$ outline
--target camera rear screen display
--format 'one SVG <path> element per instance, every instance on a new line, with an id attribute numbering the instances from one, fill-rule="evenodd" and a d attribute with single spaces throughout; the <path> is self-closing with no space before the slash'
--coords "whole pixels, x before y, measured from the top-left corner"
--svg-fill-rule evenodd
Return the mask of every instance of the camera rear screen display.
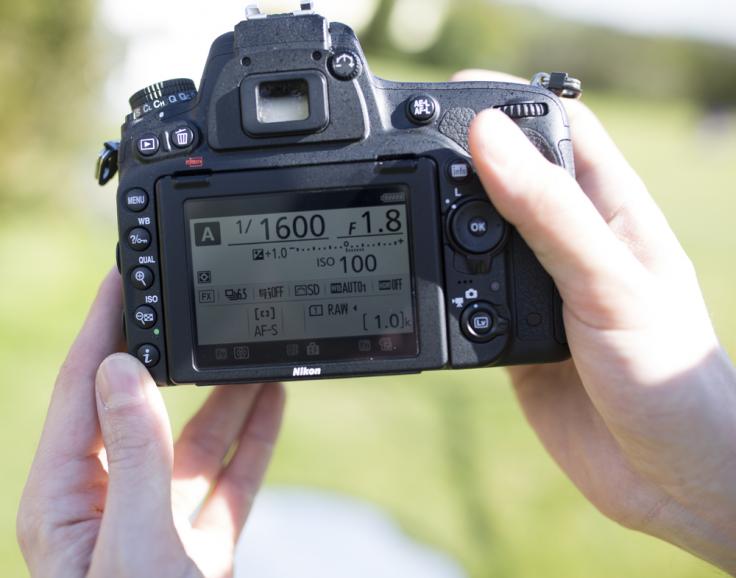
<path id="1" fill-rule="evenodd" d="M 196 358 L 199 367 L 225 367 L 234 365 L 288 362 L 311 363 L 418 355 L 418 349 L 407 196 L 404 188 L 372 189 L 267 194 L 190 200 L 184 204 L 188 227 L 197 337 Z"/>

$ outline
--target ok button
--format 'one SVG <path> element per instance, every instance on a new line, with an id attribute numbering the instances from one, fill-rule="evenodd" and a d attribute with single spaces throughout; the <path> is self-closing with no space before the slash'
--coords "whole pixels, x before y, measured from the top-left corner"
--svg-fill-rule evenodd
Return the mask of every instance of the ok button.
<path id="1" fill-rule="evenodd" d="M 481 200 L 472 200 L 461 205 L 452 213 L 450 220 L 450 229 L 455 244 L 461 251 L 471 254 L 486 254 L 494 252 L 502 244 L 506 237 L 506 224 L 501 216 L 489 202 Z"/>
<path id="2" fill-rule="evenodd" d="M 488 222 L 484 218 L 480 217 L 476 217 L 470 221 L 468 226 L 471 234 L 476 237 L 482 237 L 488 232 L 489 228 Z"/>

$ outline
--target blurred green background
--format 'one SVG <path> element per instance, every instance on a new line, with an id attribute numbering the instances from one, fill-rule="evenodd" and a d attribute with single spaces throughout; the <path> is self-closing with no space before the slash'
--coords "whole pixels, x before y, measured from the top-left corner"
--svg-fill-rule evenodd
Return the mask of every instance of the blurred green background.
<path id="1" fill-rule="evenodd" d="M 718 572 L 672 547 L 622 529 L 602 517 L 575 491 L 544 452 L 523 419 L 503 370 L 482 370 L 407 377 L 292 385 L 284 432 L 269 477 L 269 483 L 319 487 L 370 500 L 392 513 L 408 533 L 456 558 L 472 577 L 705 577 Z M 0 0 L 0 264 L 6 280 L 0 285 L 0 365 L 7 372 L 0 395 L 0 437 L 3 455 L 0 482 L 0 574 L 23 577 L 26 571 L 15 541 L 14 522 L 18 500 L 36 446 L 55 375 L 103 275 L 115 261 L 114 186 L 99 191 L 90 174 L 101 141 L 114 137 L 125 110 L 123 95 L 112 103 L 102 88 L 107 74 L 114 74 L 125 51 L 125 38 L 112 38 L 93 0 L 61 4 L 30 0 L 18 4 Z M 402 2 L 384 0 L 362 34 L 375 73 L 397 80 L 446 80 L 454 69 L 469 66 L 493 67 L 527 77 L 539 70 L 564 69 L 586 80 L 588 104 L 595 109 L 649 186 L 696 265 L 716 325 L 728 353 L 736 357 L 736 122 L 736 49 L 694 40 L 642 36 L 561 20 L 533 9 L 470 0 L 453 2 L 453 10 L 445 12 L 433 38 L 418 50 L 392 35 L 392 16 Z M 176 429 L 198 407 L 207 392 L 186 387 L 164 392 Z M 687 310 L 673 312 L 687 331 Z"/>

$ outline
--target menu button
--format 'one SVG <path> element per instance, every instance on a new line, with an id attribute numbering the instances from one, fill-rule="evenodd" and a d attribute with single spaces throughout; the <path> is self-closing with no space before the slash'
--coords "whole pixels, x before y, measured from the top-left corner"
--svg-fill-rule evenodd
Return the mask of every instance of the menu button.
<path id="1" fill-rule="evenodd" d="M 125 194 L 124 201 L 125 205 L 129 211 L 138 213 L 146 209 L 148 205 L 149 199 L 147 192 L 141 189 L 132 189 Z"/>

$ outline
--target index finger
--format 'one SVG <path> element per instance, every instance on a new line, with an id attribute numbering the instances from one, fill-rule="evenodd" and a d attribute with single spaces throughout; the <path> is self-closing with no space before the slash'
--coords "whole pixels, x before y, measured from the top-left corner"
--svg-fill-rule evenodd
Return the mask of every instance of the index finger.
<path id="1" fill-rule="evenodd" d="M 99 451 L 101 446 L 95 396 L 95 375 L 99 366 L 106 357 L 120 350 L 122 339 L 121 323 L 122 305 L 121 277 L 114 269 L 104 279 L 80 333 L 73 344 L 61 369 L 52 395 L 39 451 L 53 455 L 55 459 L 64 460 L 77 457 L 85 457 Z"/>
<path id="2" fill-rule="evenodd" d="M 612 179 L 620 183 L 622 178 L 633 179 L 633 171 L 618 148 L 595 116 L 586 105 L 577 100 L 562 99 L 567 113 L 573 138 L 576 170 L 576 178 L 583 188 L 596 189 L 588 185 L 608 182 Z M 522 84 L 529 84 L 528 80 L 501 72 L 473 69 L 459 72 L 452 77 L 453 82 L 487 81 L 492 82 L 504 82 Z M 606 221 L 611 212 L 606 196 L 597 195 L 595 191 L 586 191 Z"/>

